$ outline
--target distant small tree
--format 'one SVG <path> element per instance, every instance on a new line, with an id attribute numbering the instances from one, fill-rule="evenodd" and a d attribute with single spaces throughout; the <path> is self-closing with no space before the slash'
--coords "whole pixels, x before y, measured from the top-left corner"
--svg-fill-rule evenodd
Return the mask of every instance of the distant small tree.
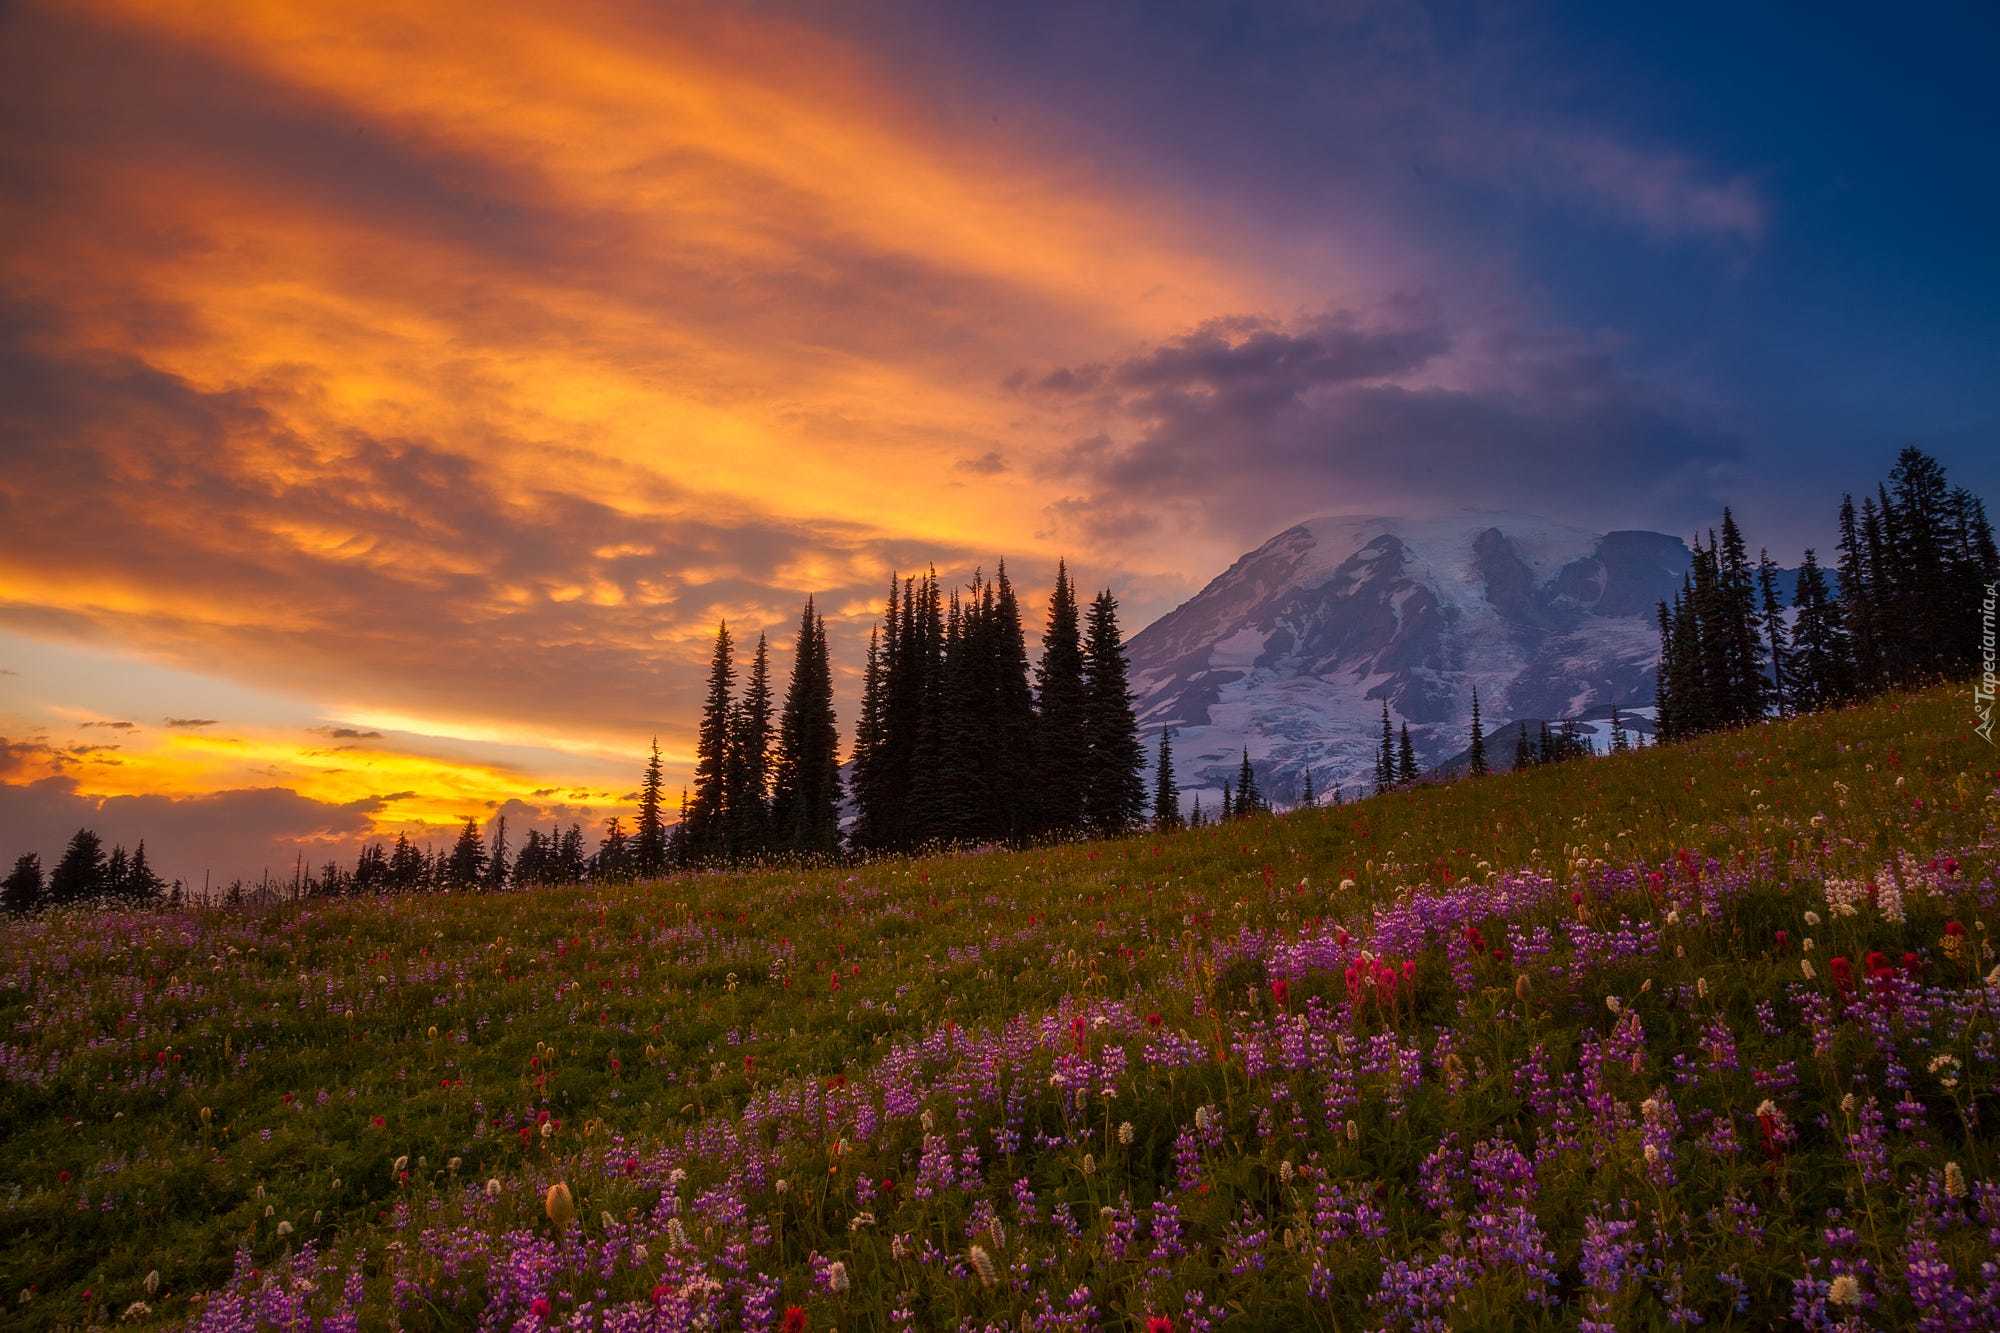
<path id="1" fill-rule="evenodd" d="M 1387 700 L 1382 702 L 1381 737 L 1375 766 L 1375 785 L 1378 793 L 1385 792 L 1395 785 L 1396 778 L 1395 765 L 1394 738 Z"/>
<path id="2" fill-rule="evenodd" d="M 1613 703 L 1610 716 L 1611 734 L 1611 750 L 1615 753 L 1622 753 L 1628 751 L 1630 747 L 1629 737 L 1623 725 L 1617 706 Z"/>
<path id="3" fill-rule="evenodd" d="M 1167 831 L 1180 827 L 1182 822 L 1179 806 L 1179 790 L 1175 779 L 1171 750 L 1172 728 L 1166 728 L 1161 735 L 1156 768 L 1153 805 L 1153 822 L 1156 830 Z"/>
<path id="4" fill-rule="evenodd" d="M 476 819 L 468 817 L 449 856 L 443 875 L 444 883 L 451 888 L 466 889 L 476 887 L 481 883 L 486 872 L 486 855 L 484 841 Z"/>
<path id="5" fill-rule="evenodd" d="M 1243 751 L 1235 793 L 1234 815 L 1239 818 L 1247 817 L 1259 813 L 1265 808 L 1264 799 L 1256 781 L 1254 770 L 1249 759 L 1246 746 Z"/>
<path id="6" fill-rule="evenodd" d="M 643 876 L 656 876 L 664 871 L 667 861 L 667 836 L 663 802 L 664 781 L 662 760 L 657 735 L 652 740 L 649 758 L 642 779 L 634 845 L 634 857 L 637 870 Z"/>
<path id="7" fill-rule="evenodd" d="M 1312 772 L 1309 767 L 1303 774 L 1303 788 L 1299 805 L 1303 808 L 1315 808 L 1317 803 Z"/>
<path id="8" fill-rule="evenodd" d="M 1524 721 L 1517 724 L 1518 727 L 1513 765 L 1513 771 L 1518 772 L 1530 766 L 1534 761 L 1528 738 L 1527 723 Z"/>
<path id="9" fill-rule="evenodd" d="M 1403 723 L 1401 730 L 1397 756 L 1397 767 L 1396 778 L 1398 785 L 1408 786 L 1415 783 L 1418 775 L 1414 750 L 1407 723 Z"/>
<path id="10" fill-rule="evenodd" d="M 138 844 L 128 864 L 123 895 L 135 903 L 149 906 L 157 903 L 166 888 L 165 882 L 153 869 L 148 859 L 143 838 Z"/>
<path id="11" fill-rule="evenodd" d="M 632 870 L 632 859 L 629 839 L 618 816 L 611 816 L 606 823 L 606 833 L 595 855 L 591 879 L 607 882 L 622 882 L 630 877 Z"/>
<path id="12" fill-rule="evenodd" d="M 1489 771 L 1478 693 L 1475 686 L 1472 697 L 1471 734 L 1469 756 L 1469 771 L 1473 777 L 1485 777 Z"/>
<path id="13" fill-rule="evenodd" d="M 1235 816 L 1231 784 L 1226 778 L 1222 784 L 1219 820 L 1226 823 Z"/>
<path id="14" fill-rule="evenodd" d="M 494 891 L 501 891 L 507 886 L 510 868 L 506 818 L 504 814 L 497 818 L 493 837 L 485 869 L 483 883 L 485 888 Z"/>

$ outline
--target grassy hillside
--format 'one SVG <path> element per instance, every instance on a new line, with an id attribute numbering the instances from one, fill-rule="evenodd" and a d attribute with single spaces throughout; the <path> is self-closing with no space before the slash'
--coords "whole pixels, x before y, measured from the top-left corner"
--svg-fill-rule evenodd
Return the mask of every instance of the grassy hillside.
<path id="1" fill-rule="evenodd" d="M 1163 837 L 822 871 L 718 875 L 574 892 L 314 903 L 256 914 L 63 916 L 6 925 L 0 987 L 0 1300 L 16 1327 L 57 1327 L 125 1318 L 292 1327 L 318 1315 L 419 1328 L 576 1324 L 803 1328 L 1605 1327 L 2000 1326 L 2000 1161 L 1994 872 L 1999 754 L 1969 734 L 1966 693 L 1954 688 L 1673 747 Z"/>

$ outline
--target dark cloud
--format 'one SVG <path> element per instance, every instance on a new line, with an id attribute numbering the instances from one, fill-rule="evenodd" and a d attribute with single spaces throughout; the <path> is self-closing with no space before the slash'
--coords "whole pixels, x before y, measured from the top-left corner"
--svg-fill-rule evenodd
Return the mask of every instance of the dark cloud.
<path id="1" fill-rule="evenodd" d="M 997 449 L 993 449 L 976 456 L 962 457 L 954 462 L 952 470 L 963 473 L 988 476 L 1000 474 L 1008 470 L 1009 464 Z"/>
<path id="2" fill-rule="evenodd" d="M 384 734 L 379 731 L 340 726 L 312 728 L 315 733 L 336 739 L 354 740 L 369 739 L 379 739 Z"/>
<path id="3" fill-rule="evenodd" d="M 1083 486 L 1048 506 L 1052 529 L 1116 547 L 1174 526 L 1260 541 L 1282 524 L 1323 511 L 1425 512 L 1474 505 L 1514 508 L 1601 525 L 1673 521 L 1714 508 L 1716 485 L 1742 455 L 1741 440 L 1682 402 L 1622 374 L 1609 354 L 1592 344 L 1545 339 L 1487 338 L 1465 349 L 1464 368 L 1443 362 L 1457 341 L 1433 320 L 1378 325 L 1344 313 L 1291 329 L 1264 318 L 1219 320 L 1104 369 L 1096 379 L 1110 390 L 1109 429 L 1077 439 L 1047 470 Z M 1431 381 L 1448 369 L 1469 382 L 1448 387 Z"/>
<path id="4" fill-rule="evenodd" d="M 163 721 L 166 727 L 180 729 L 197 729 L 217 725 L 218 720 L 209 718 L 196 718 L 168 717 Z"/>
<path id="5" fill-rule="evenodd" d="M 137 729 L 138 724 L 130 721 L 116 720 L 97 720 L 83 722 L 78 725 L 82 728 L 98 728 L 118 730 L 130 730 Z"/>
<path id="6" fill-rule="evenodd" d="M 109 844 L 132 846 L 144 839 L 150 860 L 161 874 L 200 886 L 205 870 L 220 879 L 269 870 L 288 874 L 300 852 L 311 862 L 333 856 L 351 858 L 371 829 L 371 817 L 383 808 L 378 798 L 337 805 L 314 801 L 286 788 L 247 788 L 186 797 L 150 795 L 97 798 L 78 794 L 73 779 L 58 775 L 23 784 L 0 782 L 0 830 L 6 831 L 0 853 L 9 858 L 31 850 L 40 853 L 45 865 L 52 865 L 70 836 L 80 827 L 92 827 Z M 0 740 L 0 762 L 4 762 L 8 744 Z"/>

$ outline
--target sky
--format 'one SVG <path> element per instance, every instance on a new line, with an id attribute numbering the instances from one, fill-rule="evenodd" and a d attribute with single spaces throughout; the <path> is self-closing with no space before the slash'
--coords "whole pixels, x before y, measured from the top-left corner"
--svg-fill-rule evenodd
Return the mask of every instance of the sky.
<path id="1" fill-rule="evenodd" d="M 463 818 L 596 823 L 628 809 L 649 739 L 683 782 L 713 628 L 769 635 L 781 680 L 805 597 L 827 616 L 848 720 L 863 646 L 892 574 L 934 565 L 951 581 L 1005 557 L 1035 616 L 1057 559 L 1118 594 L 1133 631 L 1289 523 L 1321 513 L 1517 509 L 1592 527 L 1694 531 L 1727 504 L 1783 560 L 1830 539 L 1839 492 L 1872 487 L 1902 443 L 1924 445 L 1975 491 L 2000 492 L 1999 135 L 2000 13 L 1987 4 L 1879 6 L 1029 3 L 429 4 L 24 0 L 0 7 L 0 854 L 55 853 L 85 823 L 192 882 L 290 871 L 400 831 L 439 841 Z"/>

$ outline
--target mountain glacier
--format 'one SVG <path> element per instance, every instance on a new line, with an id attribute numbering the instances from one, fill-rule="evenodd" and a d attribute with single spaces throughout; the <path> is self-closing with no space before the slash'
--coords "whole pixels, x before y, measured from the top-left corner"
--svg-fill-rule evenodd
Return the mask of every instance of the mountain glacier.
<path id="1" fill-rule="evenodd" d="M 1514 720 L 1578 717 L 1606 705 L 1651 706 L 1658 655 L 1657 603 L 1677 590 L 1692 558 L 1682 539 L 1646 530 L 1593 533 L 1522 513 L 1463 511 L 1439 518 L 1327 516 L 1293 526 L 1241 558 L 1190 600 L 1134 636 L 1128 644 L 1136 706 L 1150 745 L 1170 726 L 1184 801 L 1215 809 L 1222 781 L 1233 778 L 1246 744 L 1266 798 L 1282 805 L 1297 800 L 1307 772 L 1323 798 L 1337 786 L 1350 796 L 1371 788 L 1384 700 L 1397 727 L 1407 722 L 1421 768 L 1458 756 L 1467 743 L 1474 688 L 1489 733 Z"/>

